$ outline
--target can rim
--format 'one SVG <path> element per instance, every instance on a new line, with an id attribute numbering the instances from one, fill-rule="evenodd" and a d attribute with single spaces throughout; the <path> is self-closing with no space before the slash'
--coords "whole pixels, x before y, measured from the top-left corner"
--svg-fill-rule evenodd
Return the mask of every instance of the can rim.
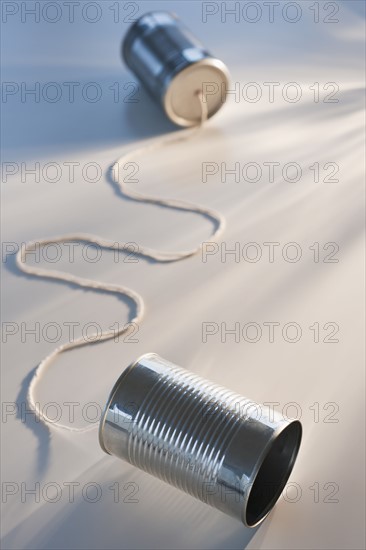
<path id="1" fill-rule="evenodd" d="M 299 452 L 301 444 L 303 432 L 301 422 L 296 419 L 289 419 L 287 423 L 281 424 L 268 441 L 258 459 L 256 467 L 252 474 L 253 481 L 249 490 L 245 496 L 245 503 L 242 509 L 242 521 L 247 528 L 254 528 L 263 522 L 273 509 L 291 474 L 296 461 L 297 456 Z M 290 429 L 295 429 L 294 440 L 291 455 L 286 465 L 286 470 L 284 473 L 280 483 L 280 488 L 270 500 L 264 508 L 264 510 L 259 514 L 254 522 L 248 522 L 248 511 L 247 509 L 251 494 L 258 475 L 265 461 L 270 455 L 276 442 L 280 436 Z"/>

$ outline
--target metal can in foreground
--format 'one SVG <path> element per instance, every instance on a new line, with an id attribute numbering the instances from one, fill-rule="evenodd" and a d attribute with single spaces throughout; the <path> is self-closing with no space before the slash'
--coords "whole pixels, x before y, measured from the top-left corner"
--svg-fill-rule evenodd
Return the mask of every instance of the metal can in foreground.
<path id="1" fill-rule="evenodd" d="M 224 512 L 239 519 L 248 527 L 253 527 L 260 523 L 272 509 L 282 492 L 291 473 L 300 445 L 302 429 L 299 421 L 286 419 L 280 414 L 200 377 L 163 359 L 154 353 L 144 355 L 125 370 L 114 386 L 101 419 L 99 435 L 101 447 L 107 452 L 125 460 Z"/>

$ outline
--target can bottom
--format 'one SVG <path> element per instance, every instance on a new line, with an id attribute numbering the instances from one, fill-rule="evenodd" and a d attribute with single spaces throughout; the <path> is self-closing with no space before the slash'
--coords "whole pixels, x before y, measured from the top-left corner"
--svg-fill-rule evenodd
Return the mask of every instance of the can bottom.
<path id="1" fill-rule="evenodd" d="M 197 62 L 193 63 L 175 75 L 169 84 L 163 100 L 163 106 L 167 115 L 172 121 L 178 125 L 186 127 L 198 125 L 201 120 L 201 109 L 196 97 L 198 91 L 202 92 L 207 105 L 208 118 L 214 115 L 222 106 L 225 101 L 229 80 L 229 73 L 224 63 L 215 58 L 207 57 Z"/>

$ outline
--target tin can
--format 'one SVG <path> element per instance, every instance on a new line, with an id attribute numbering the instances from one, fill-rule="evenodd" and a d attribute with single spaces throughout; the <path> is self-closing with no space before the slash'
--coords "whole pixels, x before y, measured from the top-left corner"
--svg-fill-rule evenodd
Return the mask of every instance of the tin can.
<path id="1" fill-rule="evenodd" d="M 248 527 L 254 527 L 266 517 L 281 494 L 290 475 L 300 446 L 302 429 L 299 421 L 286 419 L 280 414 L 200 377 L 163 359 L 156 354 L 150 353 L 143 356 L 126 369 L 114 386 L 101 419 L 99 435 L 101 446 L 106 453 L 112 454 L 126 461 L 226 513 L 239 519 Z"/>
<path id="2" fill-rule="evenodd" d="M 122 55 L 125 62 L 130 69 L 138 78 L 154 99 L 161 104 L 167 116 L 176 124 L 184 127 L 193 126 L 199 123 L 201 119 L 201 107 L 196 96 L 198 91 L 202 91 L 203 101 L 207 101 L 207 112 L 209 118 L 220 109 L 226 97 L 228 85 L 229 73 L 224 63 L 210 54 L 204 47 L 179 20 L 176 15 L 166 12 L 151 12 L 140 17 L 129 29 L 122 43 Z"/>

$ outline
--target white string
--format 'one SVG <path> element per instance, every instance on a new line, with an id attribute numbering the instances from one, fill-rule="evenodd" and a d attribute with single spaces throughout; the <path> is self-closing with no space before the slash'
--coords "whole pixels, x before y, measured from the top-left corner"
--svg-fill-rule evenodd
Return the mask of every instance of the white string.
<path id="1" fill-rule="evenodd" d="M 37 247 L 41 247 L 54 243 L 77 241 L 89 242 L 106 249 L 122 251 L 130 251 L 130 246 L 121 244 L 98 236 L 81 233 L 74 233 L 29 242 L 22 246 L 16 256 L 16 262 L 19 269 L 25 273 L 33 276 L 59 280 L 72 283 L 78 286 L 106 291 L 115 294 L 129 297 L 136 304 L 136 315 L 129 323 L 136 324 L 141 322 L 144 316 L 144 302 L 142 297 L 135 291 L 127 287 L 119 285 L 92 280 L 60 271 L 52 271 L 27 265 L 26 260 L 27 254 Z M 120 169 L 127 161 L 157 149 L 162 146 L 174 144 L 186 140 L 200 129 L 207 118 L 207 104 L 201 92 L 196 92 L 201 108 L 201 117 L 198 126 L 176 136 L 156 140 L 152 143 L 132 152 L 123 155 L 113 165 L 111 174 L 113 182 L 118 186 L 122 194 L 136 201 L 166 206 L 181 210 L 196 212 L 209 217 L 215 222 L 216 228 L 213 233 L 211 239 L 216 241 L 225 229 L 225 218 L 219 213 L 211 209 L 180 200 L 167 198 L 155 198 L 131 189 L 119 177 Z M 40 362 L 34 373 L 29 385 L 27 395 L 27 401 L 30 408 L 39 419 L 45 424 L 56 428 L 74 432 L 86 432 L 97 427 L 94 425 L 77 428 L 59 422 L 53 421 L 43 412 L 37 404 L 35 397 L 37 385 L 46 371 L 58 355 L 68 350 L 92 344 L 94 336 L 98 341 L 105 341 L 121 335 L 128 330 L 129 324 L 121 327 L 118 331 L 112 330 L 106 330 L 101 333 L 93 333 L 88 341 L 82 336 L 59 346 Z M 161 262 L 171 262 L 180 260 L 194 255 L 202 250 L 202 243 L 194 249 L 178 252 L 164 252 L 139 245 L 138 254 Z"/>

